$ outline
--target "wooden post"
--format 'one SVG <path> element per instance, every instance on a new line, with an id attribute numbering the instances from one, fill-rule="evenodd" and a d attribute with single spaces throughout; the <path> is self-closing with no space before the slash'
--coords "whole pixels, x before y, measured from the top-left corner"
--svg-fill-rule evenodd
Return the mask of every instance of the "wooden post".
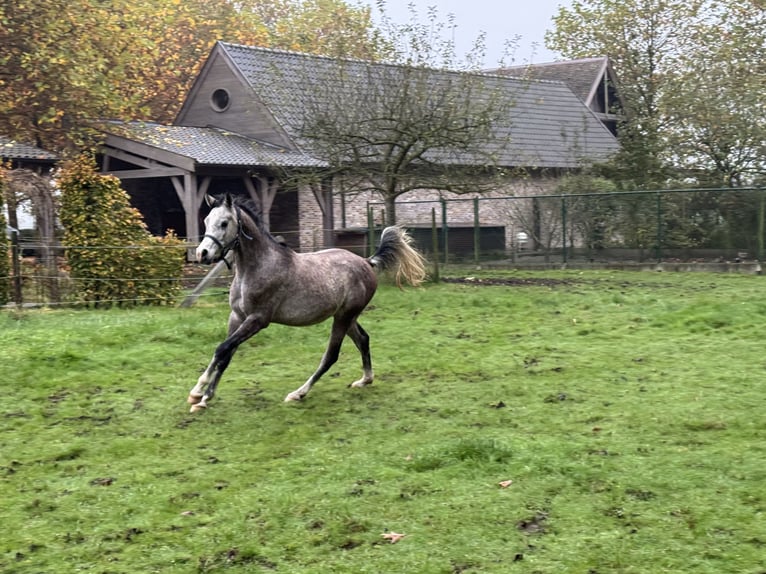
<path id="1" fill-rule="evenodd" d="M 431 212 L 432 220 L 432 256 L 434 268 L 432 278 L 433 282 L 438 282 L 440 279 L 439 265 L 438 244 L 439 243 L 437 226 L 436 225 L 436 217 L 435 208 L 432 208 Z"/>
<path id="2" fill-rule="evenodd" d="M 444 252 L 444 264 L 447 265 L 448 263 L 448 229 L 447 204 L 446 200 L 442 198 L 440 201 L 442 210 L 442 229 Z"/>
<path id="3" fill-rule="evenodd" d="M 368 243 L 367 250 L 368 256 L 372 256 L 375 250 L 375 240 L 374 217 L 373 209 L 368 203 Z"/>
<path id="4" fill-rule="evenodd" d="M 185 308 L 191 307 L 216 278 L 220 276 L 229 265 L 226 261 L 220 259 L 187 297 L 180 303 L 180 307 Z"/>
<path id="5" fill-rule="evenodd" d="M 764 253 L 764 235 L 766 232 L 766 191 L 762 190 L 759 193 L 758 225 L 757 250 L 757 257 L 759 261 L 763 261 Z"/>
<path id="6" fill-rule="evenodd" d="M 480 225 L 479 202 L 479 198 L 477 197 L 473 199 L 474 223 L 474 262 L 478 265 L 480 261 L 480 248 L 481 230 Z"/>
<path id="7" fill-rule="evenodd" d="M 17 229 L 12 227 L 11 230 L 11 251 L 13 282 L 13 299 L 16 305 L 19 307 L 23 304 L 22 293 L 22 284 L 20 258 L 19 233 Z"/>
<path id="8" fill-rule="evenodd" d="M 561 197 L 561 208 L 562 230 L 562 259 L 563 265 L 566 265 L 568 261 L 567 242 L 567 206 L 566 197 Z"/>

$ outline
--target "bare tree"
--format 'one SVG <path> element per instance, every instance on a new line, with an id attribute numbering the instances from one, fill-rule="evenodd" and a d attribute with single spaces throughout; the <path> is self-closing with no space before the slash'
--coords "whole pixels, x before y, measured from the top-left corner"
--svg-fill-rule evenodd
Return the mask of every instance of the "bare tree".
<path id="1" fill-rule="evenodd" d="M 333 193 L 374 192 L 384 203 L 387 224 L 396 223 L 396 199 L 407 192 L 424 189 L 455 192 L 484 192 L 498 187 L 498 177 L 505 174 L 498 161 L 509 138 L 508 122 L 515 95 L 508 90 L 506 80 L 476 72 L 482 65 L 485 52 L 482 35 L 475 41 L 473 49 L 461 60 L 455 56 L 453 18 L 441 23 L 434 8 L 429 10 L 427 22 L 423 25 L 411 7 L 411 21 L 404 25 L 395 24 L 383 16 L 380 40 L 386 45 L 387 63 L 347 59 L 307 60 L 301 68 L 275 69 L 273 73 L 289 77 L 300 76 L 301 96 L 294 92 L 282 94 L 285 101 L 299 97 L 302 120 L 297 135 L 302 148 L 326 163 L 327 167 L 318 180 L 333 182 Z M 282 81 L 283 86 L 295 85 L 289 81 Z M 298 178 L 304 174 L 287 174 Z"/>
<path id="2" fill-rule="evenodd" d="M 315 95 L 306 114 L 301 134 L 315 154 L 329 164 L 328 174 L 343 176 L 347 188 L 375 192 L 384 200 L 387 224 L 396 223 L 395 200 L 402 194 L 418 189 L 434 189 L 458 193 L 486 191 L 497 187 L 496 176 L 503 173 L 497 164 L 497 147 L 503 144 L 493 128 L 512 106 L 511 94 L 493 86 L 495 79 L 477 74 L 405 66 L 368 64 L 343 60 L 332 70 L 328 70 L 334 77 L 313 83 L 311 90 Z"/>

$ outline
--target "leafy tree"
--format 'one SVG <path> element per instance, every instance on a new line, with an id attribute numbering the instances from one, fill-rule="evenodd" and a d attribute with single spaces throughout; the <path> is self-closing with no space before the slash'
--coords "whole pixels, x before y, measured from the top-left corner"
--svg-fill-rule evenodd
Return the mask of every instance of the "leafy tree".
<path id="1" fill-rule="evenodd" d="M 118 178 L 98 174 L 96 164 L 92 157 L 83 155 L 70 162 L 63 170 L 59 181 L 62 197 L 60 218 L 64 229 L 64 241 L 71 274 L 77 285 L 79 300 L 97 307 L 171 303 L 178 292 L 184 261 L 184 243 L 171 232 L 162 238 L 150 234 L 137 210 L 130 206 L 128 194 L 121 188 Z"/>
<path id="2" fill-rule="evenodd" d="M 766 54 L 766 14 L 759 0 L 736 1 L 730 0 L 582 0 L 560 9 L 554 20 L 557 28 L 546 36 L 546 44 L 569 58 L 607 54 L 613 61 L 620 80 L 620 90 L 626 102 L 626 122 L 619 133 L 624 150 L 613 164 L 611 176 L 620 179 L 628 186 L 648 187 L 662 183 L 667 177 L 694 177 L 699 184 L 740 185 L 744 177 L 763 172 L 765 129 L 762 119 L 766 110 L 766 75 L 762 63 Z"/>
<path id="3" fill-rule="evenodd" d="M 0 57 L 0 108 L 5 111 L 0 118 L 0 132 L 15 138 L 30 141 L 41 147 L 55 147 L 63 138 L 63 131 L 81 112 L 89 109 L 94 98 L 87 98 L 83 87 L 88 83 L 85 79 L 89 72 L 98 77 L 97 55 L 89 38 L 95 27 L 94 13 L 88 10 L 85 0 L 52 0 L 48 2 L 3 2 L 0 6 L 0 41 L 3 47 Z"/>
<path id="4" fill-rule="evenodd" d="M 205 0 L 142 0 L 138 2 L 123 0 L 50 0 L 45 2 L 25 1 L 0 3 L 0 42 L 3 46 L 0 62 L 0 133 L 52 150 L 75 149 L 91 141 L 90 121 L 103 118 L 138 119 L 171 122 L 200 67 L 215 41 L 222 38 L 232 42 L 334 53 L 347 49 L 349 56 L 369 54 L 370 9 L 349 7 L 343 0 L 244 0 L 240 2 L 209 2 Z M 264 17 L 268 7 L 273 8 L 267 21 Z"/>
<path id="5" fill-rule="evenodd" d="M 659 160 L 664 149 L 663 133 L 668 128 L 669 118 L 662 104 L 663 92 L 675 78 L 676 55 L 688 45 L 690 24 L 698 19 L 704 0 L 575 0 L 570 7 L 560 7 L 554 19 L 555 29 L 546 33 L 546 46 L 559 52 L 566 58 L 577 58 L 608 55 L 614 64 L 620 81 L 619 89 L 625 102 L 627 122 L 620 126 L 621 153 L 614 162 L 612 176 L 626 182 L 629 187 L 652 187 L 662 182 L 667 177 Z"/>
<path id="6" fill-rule="evenodd" d="M 251 24 L 265 30 L 266 40 L 259 42 L 237 40 L 250 45 L 262 45 L 274 48 L 317 54 L 333 57 L 352 57 L 362 59 L 376 59 L 380 52 L 377 35 L 372 27 L 369 8 L 354 6 L 342 0 L 273 0 L 266 2 L 262 0 L 243 0 L 239 5 L 238 15 L 247 19 Z"/>
<path id="7" fill-rule="evenodd" d="M 674 121 L 668 140 L 684 171 L 704 184 L 733 187 L 749 183 L 758 174 L 766 173 L 766 72 L 763 63 L 766 59 L 766 10 L 754 1 L 713 3 L 714 17 L 703 22 L 693 30 L 692 46 L 679 57 L 679 79 L 667 88 L 666 105 Z"/>
<path id="8" fill-rule="evenodd" d="M 556 193 L 574 196 L 566 199 L 567 217 L 569 221 L 568 237 L 571 243 L 582 242 L 591 253 L 600 251 L 606 247 L 614 240 L 618 228 L 616 215 L 618 207 L 614 197 L 608 194 L 617 190 L 615 184 L 610 180 L 585 174 L 578 174 L 565 177 L 557 184 Z M 602 197 L 589 194 L 604 194 Z"/>

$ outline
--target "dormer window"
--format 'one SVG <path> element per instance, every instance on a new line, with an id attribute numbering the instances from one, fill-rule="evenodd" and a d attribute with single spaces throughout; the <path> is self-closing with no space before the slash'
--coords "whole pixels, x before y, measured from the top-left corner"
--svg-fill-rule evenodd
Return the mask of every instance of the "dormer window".
<path id="1" fill-rule="evenodd" d="M 230 105 L 230 96 L 228 91 L 224 89 L 216 89 L 212 94 L 210 100 L 211 107 L 218 112 L 222 112 L 228 109 Z"/>

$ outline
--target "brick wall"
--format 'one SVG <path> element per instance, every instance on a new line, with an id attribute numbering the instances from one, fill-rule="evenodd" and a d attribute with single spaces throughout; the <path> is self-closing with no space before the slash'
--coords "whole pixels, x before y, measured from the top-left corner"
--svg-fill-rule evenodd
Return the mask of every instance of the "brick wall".
<path id="1" fill-rule="evenodd" d="M 413 191 L 400 196 L 397 201 L 397 223 L 405 226 L 424 227 L 431 225 L 433 208 L 435 210 L 437 226 L 441 227 L 442 217 L 442 198 L 446 200 L 446 214 L 448 226 L 474 226 L 474 198 L 479 197 L 479 218 L 481 226 L 497 226 L 506 227 L 506 248 L 510 249 L 517 232 L 522 230 L 517 218 L 519 209 L 531 209 L 531 202 L 523 202 L 524 208 L 519 201 L 510 202 L 502 199 L 491 199 L 513 196 L 533 196 L 553 193 L 557 179 L 552 177 L 510 179 L 507 186 L 492 193 L 476 194 L 458 194 L 428 190 Z M 301 251 L 314 250 L 324 247 L 322 239 L 322 216 L 311 190 L 303 186 L 299 191 L 300 231 Z M 372 207 L 375 224 L 382 225 L 384 218 L 384 206 L 379 196 L 370 192 L 362 192 L 345 196 L 345 229 L 368 228 L 368 206 Z M 336 195 L 334 200 L 335 226 L 337 230 L 344 226 L 341 215 L 343 210 L 341 195 Z"/>

